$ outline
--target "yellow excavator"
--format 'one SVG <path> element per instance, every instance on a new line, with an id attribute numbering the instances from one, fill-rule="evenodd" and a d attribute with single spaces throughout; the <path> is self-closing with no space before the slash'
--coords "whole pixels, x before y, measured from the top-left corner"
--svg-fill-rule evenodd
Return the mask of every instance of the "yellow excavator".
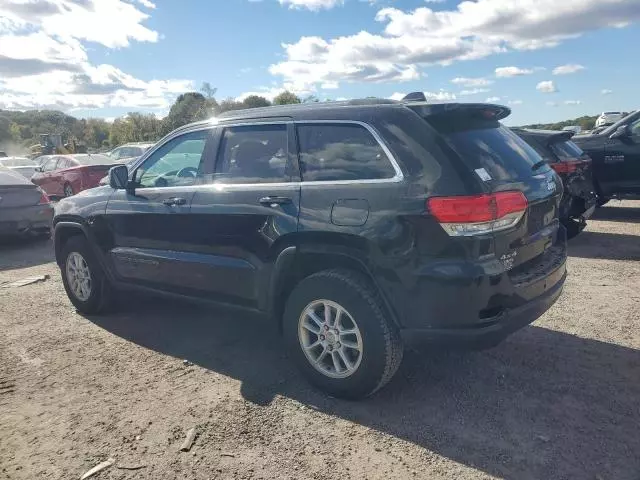
<path id="1" fill-rule="evenodd" d="M 61 134 L 44 133 L 46 134 L 40 134 L 40 143 L 30 147 L 31 154 L 34 156 L 58 154 L 86 153 L 86 146 L 78 144 L 75 138 L 71 137 L 67 143 L 63 143 L 63 139 Z"/>

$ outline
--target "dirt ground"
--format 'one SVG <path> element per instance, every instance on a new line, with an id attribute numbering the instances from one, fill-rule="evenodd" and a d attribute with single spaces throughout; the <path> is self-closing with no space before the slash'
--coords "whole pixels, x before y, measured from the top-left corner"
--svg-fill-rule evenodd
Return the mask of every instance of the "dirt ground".
<path id="1" fill-rule="evenodd" d="M 276 331 L 259 319 L 214 309 L 130 296 L 119 314 L 87 318 L 76 313 L 65 295 L 49 242 L 0 245 L 0 284 L 37 274 L 50 274 L 47 281 L 17 288 L 0 288 L 0 479 L 75 479 L 102 461 L 112 457 L 116 463 L 94 477 L 100 479 L 273 479 L 277 478 L 458 479 L 640 479 L 640 201 L 625 201 L 600 209 L 586 231 L 570 243 L 569 277 L 562 297 L 549 312 L 493 350 L 466 353 L 408 352 L 395 380 L 371 399 L 353 403 L 329 398 L 307 386 L 288 361 Z M 196 426 L 198 435 L 190 452 L 178 451 L 188 429 Z"/>

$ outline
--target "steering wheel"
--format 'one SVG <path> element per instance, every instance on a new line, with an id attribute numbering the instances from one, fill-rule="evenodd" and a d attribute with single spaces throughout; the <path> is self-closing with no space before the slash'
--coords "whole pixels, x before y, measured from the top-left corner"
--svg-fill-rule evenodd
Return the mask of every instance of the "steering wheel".
<path id="1" fill-rule="evenodd" d="M 179 177 L 185 178 L 186 177 L 191 176 L 195 179 L 197 177 L 198 169 L 194 167 L 184 167 L 177 172 L 176 176 Z"/>

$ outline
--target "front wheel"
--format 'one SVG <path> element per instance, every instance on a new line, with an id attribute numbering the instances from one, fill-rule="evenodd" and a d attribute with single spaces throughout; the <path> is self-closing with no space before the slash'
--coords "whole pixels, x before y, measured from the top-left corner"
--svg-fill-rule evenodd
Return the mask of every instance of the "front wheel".
<path id="1" fill-rule="evenodd" d="M 346 270 L 328 270 L 311 275 L 300 282 L 290 295 L 285 310 L 283 323 L 286 342 L 300 370 L 312 384 L 335 397 L 355 399 L 370 395 L 382 387 L 393 377 L 401 362 L 403 347 L 396 326 L 389 321 L 378 293 L 365 276 Z"/>
<path id="2" fill-rule="evenodd" d="M 70 300 L 79 312 L 87 314 L 94 314 L 102 312 L 110 306 L 111 292 L 109 284 L 101 266 L 95 258 L 85 237 L 79 235 L 71 237 L 63 247 L 61 271 L 64 288 Z"/>
<path id="3" fill-rule="evenodd" d="M 74 193 L 73 189 L 71 185 L 67 183 L 68 184 L 65 184 L 63 189 L 64 195 L 65 197 L 69 197 L 74 195 Z"/>

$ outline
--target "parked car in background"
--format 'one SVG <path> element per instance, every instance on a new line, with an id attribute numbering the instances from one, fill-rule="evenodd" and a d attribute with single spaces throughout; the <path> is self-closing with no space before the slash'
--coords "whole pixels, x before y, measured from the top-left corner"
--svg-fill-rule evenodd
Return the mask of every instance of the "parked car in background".
<path id="1" fill-rule="evenodd" d="M 38 235 L 49 236 L 53 214 L 53 208 L 46 194 L 22 175 L 8 168 L 0 166 L 0 237 L 19 235 Z"/>
<path id="2" fill-rule="evenodd" d="M 631 194 L 635 195 L 640 194 L 640 110 L 630 114 L 615 124 L 596 134 L 575 136 L 572 140 L 593 159 L 593 172 L 595 189 L 598 196 L 598 204 L 603 205 L 613 197 Z"/>
<path id="3" fill-rule="evenodd" d="M 624 115 L 622 112 L 603 112 L 596 120 L 595 127 L 598 127 L 612 125 L 622 119 Z"/>
<path id="4" fill-rule="evenodd" d="M 519 136 L 535 149 L 549 165 L 561 177 L 564 188 L 564 192 L 560 206 L 560 220 L 565 227 L 569 238 L 576 236 L 586 225 L 587 219 L 591 217 L 596 207 L 596 196 L 593 182 L 591 158 L 582 151 L 571 139 L 573 131 L 555 131 L 524 129 L 511 129 Z"/>
<path id="5" fill-rule="evenodd" d="M 570 126 L 566 126 L 562 128 L 562 131 L 567 131 L 575 133 L 573 134 L 578 134 L 582 132 L 582 127 L 578 125 L 572 125 Z"/>
<path id="6" fill-rule="evenodd" d="M 135 157 L 139 157 L 151 147 L 156 143 L 150 142 L 141 142 L 139 143 L 131 143 L 125 144 L 115 148 L 106 154 L 115 161 L 121 161 Z"/>
<path id="7" fill-rule="evenodd" d="M 113 160 L 109 157 L 99 154 L 77 154 L 73 155 L 50 155 L 42 164 L 31 179 L 33 183 L 38 184 L 50 197 L 68 197 L 84 190 L 98 186 L 99 181 L 108 171 L 113 164 Z"/>
<path id="8" fill-rule="evenodd" d="M 279 106 L 232 112 L 180 128 L 130 166 L 116 165 L 109 172 L 110 184 L 59 201 L 55 217 L 55 252 L 66 292 L 78 311 L 91 314 L 109 307 L 112 287 L 223 302 L 266 314 L 279 323 L 296 364 L 313 384 L 335 396 L 358 398 L 375 392 L 390 380 L 400 364 L 405 340 L 489 347 L 538 318 L 558 299 L 565 281 L 566 237 L 558 218 L 563 183 L 531 147 L 499 122 L 511 112 L 507 107 L 487 104 L 428 104 L 421 93 L 422 101 L 408 102 L 373 99 L 331 103 Z"/>
<path id="9" fill-rule="evenodd" d="M 8 157 L 0 158 L 0 165 L 8 168 L 24 176 L 25 178 L 30 179 L 35 172 L 38 165 L 34 160 L 29 159 L 25 157 Z"/>

